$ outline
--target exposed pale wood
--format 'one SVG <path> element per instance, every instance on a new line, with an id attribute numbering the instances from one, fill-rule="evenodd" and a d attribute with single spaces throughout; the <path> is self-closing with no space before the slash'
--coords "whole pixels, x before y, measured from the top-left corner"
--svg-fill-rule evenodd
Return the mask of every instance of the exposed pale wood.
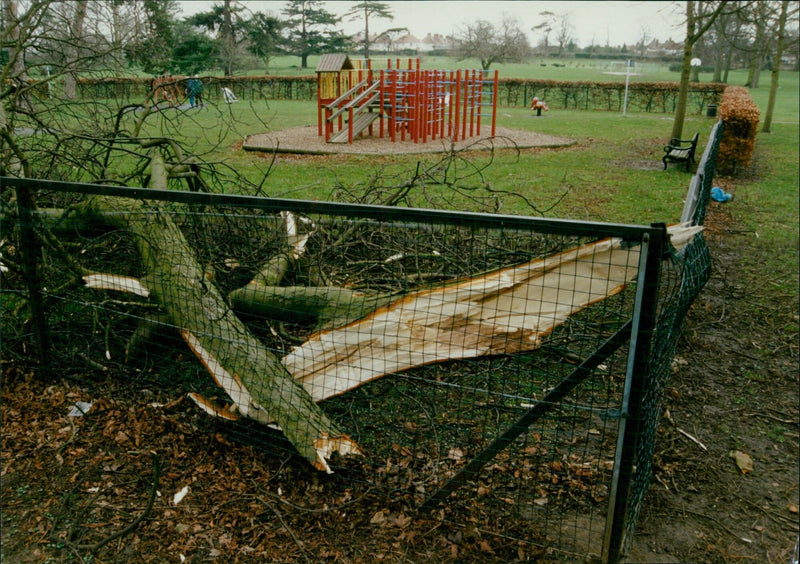
<path id="1" fill-rule="evenodd" d="M 542 338 L 577 311 L 620 292 L 638 273 L 639 247 L 624 248 L 619 239 L 607 239 L 558 254 L 494 272 L 459 283 L 409 294 L 357 321 L 336 329 L 318 332 L 284 358 L 283 363 L 294 377 L 298 378 L 316 401 L 335 396 L 381 376 L 432 363 L 502 353 L 512 353 L 539 348 Z M 671 231 L 680 245 L 688 241 L 700 228 L 673 227 Z"/>
<path id="2" fill-rule="evenodd" d="M 86 287 L 95 289 L 120 291 L 134 294 L 147 298 L 150 294 L 149 290 L 136 278 L 129 277 L 110 274 L 98 273 L 83 276 L 83 280 Z"/>
<path id="3" fill-rule="evenodd" d="M 133 233 L 146 270 L 151 299 L 155 299 L 220 385 L 229 393 L 240 411 L 260 421 L 275 420 L 298 451 L 318 469 L 331 471 L 326 459 L 335 447 L 341 448 L 340 452 L 360 452 L 357 446 L 320 407 L 315 404 L 305 390 L 286 370 L 277 357 L 256 339 L 228 305 L 212 281 L 208 280 L 183 234 L 170 216 L 140 201 L 94 196 L 82 208 L 83 213 L 92 213 L 98 210 L 111 210 L 117 213 L 105 215 L 106 220 Z M 166 175 L 163 160 L 156 151 L 151 162 L 152 187 L 166 188 Z M 315 446 L 320 441 L 324 442 L 323 448 Z"/>

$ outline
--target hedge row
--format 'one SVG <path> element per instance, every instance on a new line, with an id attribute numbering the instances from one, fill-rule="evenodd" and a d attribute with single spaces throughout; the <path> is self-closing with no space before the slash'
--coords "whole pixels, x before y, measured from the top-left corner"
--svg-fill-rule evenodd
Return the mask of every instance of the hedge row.
<path id="1" fill-rule="evenodd" d="M 512 106 L 527 106 L 534 95 L 547 102 L 550 108 L 618 111 L 622 111 L 625 100 L 625 84 L 620 82 L 564 81 L 531 79 L 500 79 L 499 83 L 498 104 Z M 628 85 L 628 107 L 630 111 L 674 113 L 677 103 L 679 82 L 633 82 Z M 718 83 L 691 83 L 689 94 L 689 108 L 701 114 L 706 106 L 717 102 L 726 85 Z"/>
<path id="2" fill-rule="evenodd" d="M 550 109 L 571 109 L 621 111 L 625 100 L 625 84 L 620 82 L 563 81 L 551 80 L 502 78 L 498 82 L 498 105 L 510 107 L 528 107 L 534 96 L 546 101 Z M 316 101 L 316 79 L 315 75 L 301 76 L 279 76 L 267 75 L 229 78 L 203 77 L 205 88 L 204 94 L 207 100 L 222 99 L 221 86 L 229 87 L 241 100 L 279 99 Z M 630 111 L 673 113 L 676 109 L 679 83 L 675 82 L 633 82 L 628 87 L 628 107 Z M 86 98 L 105 98 L 144 99 L 151 87 L 151 79 L 121 78 L 105 78 L 101 79 L 80 79 L 78 85 L 79 96 Z M 717 103 L 726 85 L 718 83 L 691 83 L 689 95 L 689 110 L 701 114 L 707 105 Z"/>
<path id="3" fill-rule="evenodd" d="M 734 172 L 737 166 L 748 166 L 752 157 L 760 115 L 759 110 L 745 87 L 731 86 L 725 89 L 722 95 L 719 106 L 719 116 L 725 124 L 723 137 L 720 144 L 718 156 L 718 167 L 721 172 Z"/>
<path id="4" fill-rule="evenodd" d="M 209 100 L 222 100 L 222 86 L 232 90 L 240 99 L 251 100 L 274 99 L 303 100 L 316 100 L 316 76 L 278 76 L 269 75 L 267 76 L 232 77 L 221 78 L 217 77 L 201 77 L 204 87 L 204 99 Z M 115 98 L 135 100 L 145 99 L 152 87 L 153 79 L 147 78 L 108 77 L 99 79 L 93 78 L 82 78 L 77 81 L 78 96 L 82 98 Z M 183 91 L 186 78 L 176 77 L 179 90 Z"/>

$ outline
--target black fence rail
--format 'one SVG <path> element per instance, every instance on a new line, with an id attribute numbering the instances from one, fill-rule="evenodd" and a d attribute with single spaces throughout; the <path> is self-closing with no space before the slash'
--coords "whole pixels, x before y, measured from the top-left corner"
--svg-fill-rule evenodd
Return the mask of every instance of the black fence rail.
<path id="1" fill-rule="evenodd" d="M 3 359 L 30 363 L 30 343 L 40 343 L 42 362 L 84 377 L 98 371 L 191 398 L 214 431 L 262 446 L 262 456 L 288 456 L 299 469 L 313 465 L 328 477 L 320 487 L 333 497 L 357 500 L 368 491 L 386 504 L 414 508 L 420 518 L 473 524 L 484 537 L 495 537 L 511 557 L 617 561 L 629 547 L 647 486 L 664 387 L 686 310 L 707 280 L 710 262 L 701 232 L 664 228 L 342 204 L 3 178 L 3 188 L 17 191 L 16 208 L 4 208 L 4 258 L 20 266 L 3 272 Z M 721 127 L 716 127 L 701 163 L 705 180 L 692 182 L 696 192 L 685 212 L 688 224 L 701 222 Z"/>

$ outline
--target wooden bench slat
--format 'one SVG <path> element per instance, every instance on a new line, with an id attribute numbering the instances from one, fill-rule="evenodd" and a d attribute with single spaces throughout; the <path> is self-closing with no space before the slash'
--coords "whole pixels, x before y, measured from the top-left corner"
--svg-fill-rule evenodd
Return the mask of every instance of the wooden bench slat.
<path id="1" fill-rule="evenodd" d="M 665 154 L 662 158 L 664 166 L 664 170 L 666 170 L 668 162 L 686 162 L 686 171 L 690 171 L 691 164 L 694 163 L 694 157 L 699 136 L 699 133 L 695 133 L 691 140 L 672 139 L 669 144 L 664 147 Z"/>

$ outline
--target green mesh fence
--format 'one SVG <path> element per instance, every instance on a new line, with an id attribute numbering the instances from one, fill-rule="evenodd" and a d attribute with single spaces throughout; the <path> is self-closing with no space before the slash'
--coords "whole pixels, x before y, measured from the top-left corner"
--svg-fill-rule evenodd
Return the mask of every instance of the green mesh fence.
<path id="1" fill-rule="evenodd" d="M 497 543 L 497 557 L 616 560 L 630 542 L 647 485 L 664 387 L 685 312 L 708 277 L 708 255 L 701 234 L 690 238 L 683 250 L 669 253 L 664 227 L 646 227 L 280 200 L 5 179 L 6 184 L 35 190 L 39 205 L 31 220 L 45 251 L 37 258 L 50 363 L 90 381 L 93 374 L 112 374 L 136 387 L 160 388 L 176 399 L 186 394 L 196 424 L 260 447 L 265 456 L 285 457 L 319 487 L 318 501 L 381 499 L 381 505 L 410 507 L 433 522 L 469 523 Z M 32 287 L 21 271 L 3 272 L 3 359 L 29 363 L 35 323 L 19 323 Z M 11 259 L 22 259 L 26 249 L 19 222 L 3 222 L 4 234 L 16 241 Z M 287 501 L 302 503 L 304 488 L 284 483 Z"/>
<path id="2" fill-rule="evenodd" d="M 680 251 L 671 253 L 671 259 L 663 263 L 659 292 L 659 315 L 653 340 L 652 357 L 643 399 L 643 412 L 640 435 L 636 456 L 637 472 L 631 486 L 629 501 L 629 516 L 625 519 L 626 531 L 623 544 L 623 554 L 630 548 L 636 523 L 640 514 L 645 495 L 650 481 L 656 433 L 663 409 L 664 390 L 668 382 L 672 361 L 688 310 L 711 276 L 711 259 L 704 238 L 699 237 Z M 721 120 L 712 128 L 707 145 L 699 163 L 697 172 L 691 182 L 682 220 L 695 225 L 702 225 L 706 216 L 716 165 L 716 160 L 724 125 Z"/>

